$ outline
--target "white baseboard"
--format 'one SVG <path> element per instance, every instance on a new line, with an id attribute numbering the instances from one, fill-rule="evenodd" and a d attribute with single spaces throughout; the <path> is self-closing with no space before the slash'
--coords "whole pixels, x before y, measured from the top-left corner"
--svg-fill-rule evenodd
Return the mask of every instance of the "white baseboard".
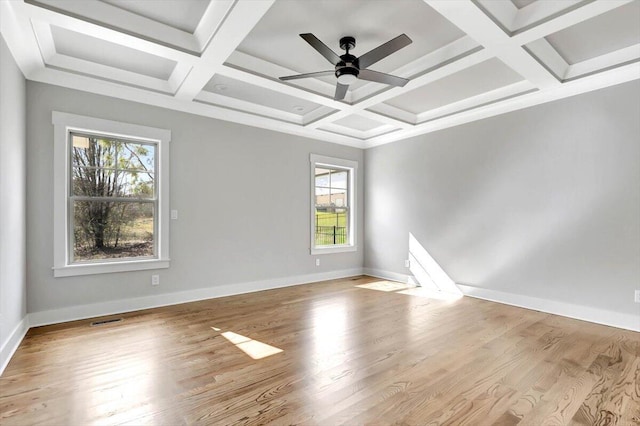
<path id="1" fill-rule="evenodd" d="M 2 373 L 30 327 L 46 325 L 134 311 L 195 301 L 266 290 L 366 274 L 374 277 L 407 283 L 410 276 L 403 274 L 371 268 L 353 268 L 343 270 L 241 283 L 128 299 L 68 307 L 59 309 L 29 313 L 16 327 L 0 350 L 0 375 Z M 461 291 L 468 296 L 529 309 L 635 331 L 640 331 L 640 315 L 626 314 L 562 302 L 459 284 L 457 284 Z"/>
<path id="2" fill-rule="evenodd" d="M 2 375 L 10 360 L 22 341 L 29 329 L 29 319 L 26 315 L 16 326 L 6 341 L 2 343 L 0 350 L 0 376 Z"/>
<path id="3" fill-rule="evenodd" d="M 411 275 L 397 273 L 373 268 L 363 268 L 363 273 L 370 276 L 383 279 L 407 283 Z"/>
<path id="4" fill-rule="evenodd" d="M 222 297 L 278 288 L 310 283 L 359 275 L 363 274 L 362 267 L 342 270 L 257 281 L 239 283 L 157 295 L 67 307 L 58 309 L 29 313 L 29 325 L 33 327 L 122 313 L 207 299 Z"/>
<path id="5" fill-rule="evenodd" d="M 456 284 L 466 296 L 482 299 L 557 315 L 619 328 L 640 332 L 640 313 L 636 315 L 623 313 L 564 302 L 522 295 L 461 284 Z"/>
<path id="6" fill-rule="evenodd" d="M 599 324 L 640 332 L 640 313 L 636 315 L 623 313 L 591 307 L 512 293 L 461 284 L 455 285 L 467 296 L 523 308 L 530 309 Z M 376 277 L 406 283 L 410 276 L 403 274 L 372 268 L 363 268 L 364 274 Z"/>

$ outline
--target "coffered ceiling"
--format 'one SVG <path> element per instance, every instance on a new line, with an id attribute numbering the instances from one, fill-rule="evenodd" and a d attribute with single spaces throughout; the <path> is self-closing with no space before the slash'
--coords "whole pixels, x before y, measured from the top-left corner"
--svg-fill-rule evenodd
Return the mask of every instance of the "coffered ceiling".
<path id="1" fill-rule="evenodd" d="M 640 78 L 640 0 L 160 0 L 0 0 L 1 31 L 24 74 L 28 79 L 337 143 L 366 148 Z M 339 39 L 345 35 L 357 38 L 352 54 L 359 56 L 403 33 L 413 39 L 413 43 L 369 67 L 374 70 L 410 79 L 404 88 L 359 80 L 350 86 L 344 101 L 334 101 L 336 79 L 333 75 L 282 82 L 280 76 L 334 69 L 332 65 L 300 37 L 300 33 L 312 33 L 340 55 Z"/>

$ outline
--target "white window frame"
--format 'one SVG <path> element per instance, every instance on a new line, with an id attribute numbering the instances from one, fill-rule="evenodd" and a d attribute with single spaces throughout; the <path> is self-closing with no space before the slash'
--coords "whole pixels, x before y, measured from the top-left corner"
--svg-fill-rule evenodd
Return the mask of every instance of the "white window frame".
<path id="1" fill-rule="evenodd" d="M 55 111 L 52 112 L 52 121 L 54 128 L 54 263 L 53 269 L 55 277 L 60 277 L 167 268 L 170 264 L 169 250 L 169 144 L 171 137 L 170 130 L 119 122 Z M 106 135 L 117 138 L 156 144 L 157 168 L 154 182 L 157 186 L 158 208 L 156 222 L 155 236 L 157 245 L 154 258 L 134 259 L 136 258 L 114 259 L 85 263 L 70 263 L 71 234 L 69 201 L 71 188 L 70 132 Z"/>
<path id="2" fill-rule="evenodd" d="M 356 204 L 357 173 L 358 165 L 357 161 L 331 157 L 314 154 L 310 154 L 310 171 L 311 193 L 310 238 L 310 251 L 311 255 L 351 252 L 357 251 L 356 236 L 357 223 L 356 222 Z M 315 239 L 316 226 L 315 215 L 315 167 L 322 167 L 347 169 L 349 171 L 348 192 L 349 213 L 348 222 L 348 244 L 324 246 L 315 246 Z"/>

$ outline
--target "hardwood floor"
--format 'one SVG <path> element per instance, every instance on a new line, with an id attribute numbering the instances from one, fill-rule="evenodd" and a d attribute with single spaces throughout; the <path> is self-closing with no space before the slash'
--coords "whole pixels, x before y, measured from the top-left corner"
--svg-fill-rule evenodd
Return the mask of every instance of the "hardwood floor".
<path id="1" fill-rule="evenodd" d="M 397 285 L 366 276 L 165 307 L 121 315 L 121 322 L 89 327 L 89 320 L 31 329 L 0 379 L 0 425 L 176 424 L 270 424 L 349 425 L 369 424 L 452 425 L 640 425 L 640 334 L 476 299 L 438 300 L 415 291 L 403 295 Z"/>

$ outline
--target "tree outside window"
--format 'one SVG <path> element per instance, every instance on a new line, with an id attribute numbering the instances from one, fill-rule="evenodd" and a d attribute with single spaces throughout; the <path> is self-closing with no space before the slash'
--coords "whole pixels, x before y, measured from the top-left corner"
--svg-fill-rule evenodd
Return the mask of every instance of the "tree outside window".
<path id="1" fill-rule="evenodd" d="M 70 133 L 71 161 L 72 170 L 69 212 L 73 212 L 72 221 L 73 240 L 71 254 L 72 262 L 82 262 L 118 258 L 153 258 L 156 254 L 155 239 L 157 202 L 155 178 L 156 166 L 156 145 L 152 143 L 132 141 L 101 135 Z"/>

